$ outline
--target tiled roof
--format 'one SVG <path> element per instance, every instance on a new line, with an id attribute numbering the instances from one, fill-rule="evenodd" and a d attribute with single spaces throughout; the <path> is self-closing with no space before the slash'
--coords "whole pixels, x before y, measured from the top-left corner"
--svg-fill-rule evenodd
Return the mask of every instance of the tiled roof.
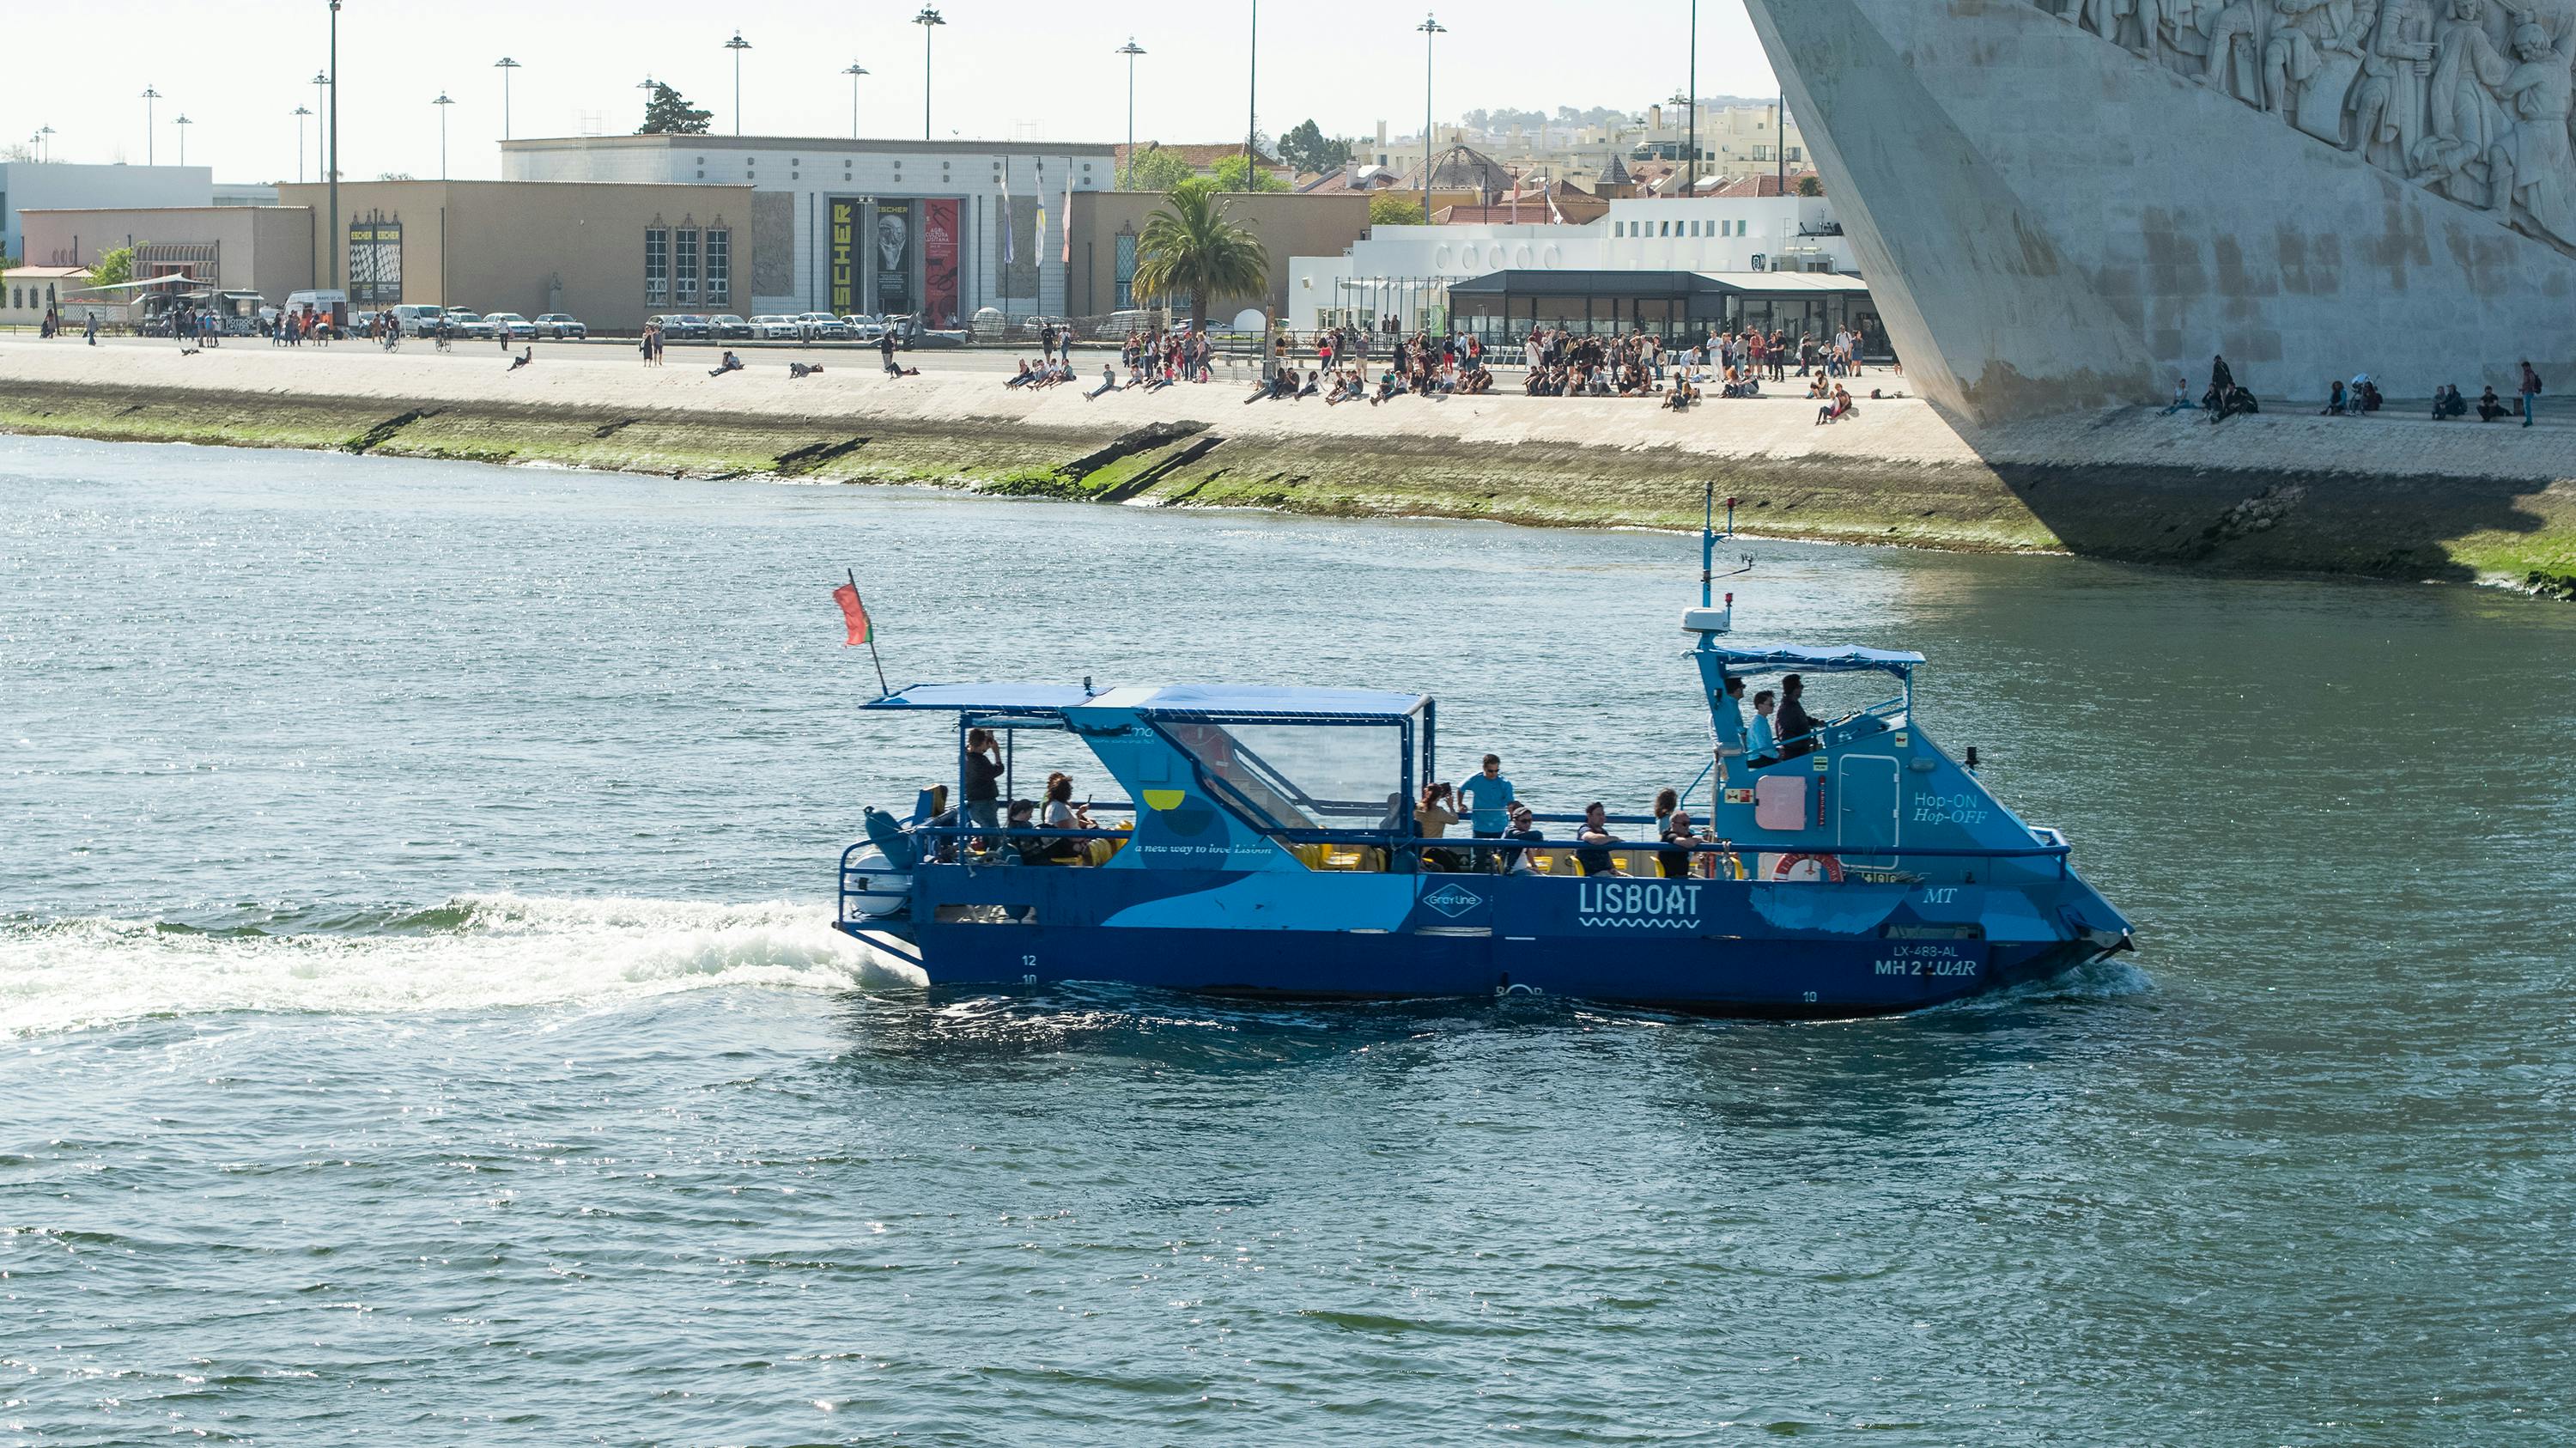
<path id="1" fill-rule="evenodd" d="M 1811 170 L 1790 173 L 1783 185 L 1783 179 L 1777 175 L 1761 175 L 1743 178 L 1727 185 L 1714 193 L 1717 197 L 1730 198 L 1778 197 L 1787 194 L 1795 194 L 1801 179 L 1818 174 Z"/>

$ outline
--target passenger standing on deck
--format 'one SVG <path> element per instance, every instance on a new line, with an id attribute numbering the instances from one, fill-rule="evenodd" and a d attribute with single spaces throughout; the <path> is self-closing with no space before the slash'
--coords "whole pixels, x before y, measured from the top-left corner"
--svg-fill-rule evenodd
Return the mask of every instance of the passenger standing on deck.
<path id="1" fill-rule="evenodd" d="M 1803 679 L 1799 674 L 1788 674 L 1781 680 L 1781 701 L 1778 709 L 1776 724 L 1780 756 L 1785 759 L 1809 753 L 1816 747 L 1811 736 L 1817 723 L 1802 703 Z"/>
<path id="2" fill-rule="evenodd" d="M 1777 737 L 1774 726 L 1775 696 L 1774 691 L 1762 690 L 1754 696 L 1754 717 L 1751 723 L 1748 738 L 1748 766 L 1758 768 L 1778 762 Z"/>
<path id="3" fill-rule="evenodd" d="M 1502 775 L 1500 756 L 1489 754 L 1482 759 L 1481 771 L 1460 785 L 1457 792 L 1460 799 L 1468 807 L 1472 834 L 1478 838 L 1498 838 L 1504 834 L 1509 820 L 1508 810 L 1515 800 L 1513 785 Z M 1486 868 L 1491 852 L 1479 851 L 1477 857 L 1478 868 Z"/>
<path id="4" fill-rule="evenodd" d="M 988 828 L 997 827 L 999 811 L 999 787 L 1004 771 L 995 737 L 988 729 L 976 728 L 968 732 L 964 761 L 964 797 L 968 819 L 975 824 Z M 979 842 L 990 848 L 990 840 Z"/>

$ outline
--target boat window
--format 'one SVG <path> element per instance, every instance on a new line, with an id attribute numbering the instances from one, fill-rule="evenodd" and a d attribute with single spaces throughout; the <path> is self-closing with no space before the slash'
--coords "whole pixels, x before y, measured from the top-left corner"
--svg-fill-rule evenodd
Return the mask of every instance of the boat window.
<path id="1" fill-rule="evenodd" d="M 1391 798 L 1400 800 L 1404 789 L 1404 734 L 1400 724 L 1223 723 L 1167 721 L 1161 727 L 1203 770 L 1272 827 L 1295 830 L 1372 830 L 1389 816 Z"/>

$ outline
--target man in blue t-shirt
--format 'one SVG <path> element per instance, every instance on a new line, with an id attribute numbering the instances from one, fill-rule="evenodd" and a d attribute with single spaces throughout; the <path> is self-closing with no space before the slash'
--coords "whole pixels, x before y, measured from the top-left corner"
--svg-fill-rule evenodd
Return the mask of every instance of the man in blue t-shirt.
<path id="1" fill-rule="evenodd" d="M 1513 785 L 1501 773 L 1501 761 L 1498 755 L 1489 754 L 1483 757 L 1481 771 L 1458 786 L 1457 792 L 1462 804 L 1468 809 L 1471 832 L 1476 838 L 1500 838 L 1505 832 L 1508 822 L 1508 809 L 1514 798 Z M 1477 856 L 1478 868 L 1486 868 L 1492 852 L 1478 851 Z"/>

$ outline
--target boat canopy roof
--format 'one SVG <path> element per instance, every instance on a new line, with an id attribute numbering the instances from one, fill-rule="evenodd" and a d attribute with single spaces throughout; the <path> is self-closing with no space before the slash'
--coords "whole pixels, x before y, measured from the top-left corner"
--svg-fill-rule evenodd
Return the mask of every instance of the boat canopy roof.
<path id="1" fill-rule="evenodd" d="M 1022 683 L 989 684 L 921 684 L 889 695 L 862 706 L 869 709 L 938 710 L 984 713 L 1020 713 L 1051 714 L 1080 705 L 1092 697 L 1092 691 L 1081 686 Z"/>
<path id="2" fill-rule="evenodd" d="M 1716 643 L 1713 652 L 1729 666 L 1744 669 L 1786 667 L 1815 672 L 1886 672 L 1906 674 L 1926 661 L 1919 652 L 1840 645 L 1816 646 L 1766 642 Z"/>
<path id="3" fill-rule="evenodd" d="M 1411 715 L 1430 701 L 1426 695 L 1379 691 L 1281 686 L 1204 685 L 1132 686 L 1093 690 L 1071 685 L 997 683 L 916 685 L 863 706 L 872 709 L 941 710 L 988 714 L 1054 715 L 1079 706 L 1127 709 L 1162 717 L 1218 717 L 1251 716 L 1281 719 L 1356 720 L 1397 720 Z"/>

